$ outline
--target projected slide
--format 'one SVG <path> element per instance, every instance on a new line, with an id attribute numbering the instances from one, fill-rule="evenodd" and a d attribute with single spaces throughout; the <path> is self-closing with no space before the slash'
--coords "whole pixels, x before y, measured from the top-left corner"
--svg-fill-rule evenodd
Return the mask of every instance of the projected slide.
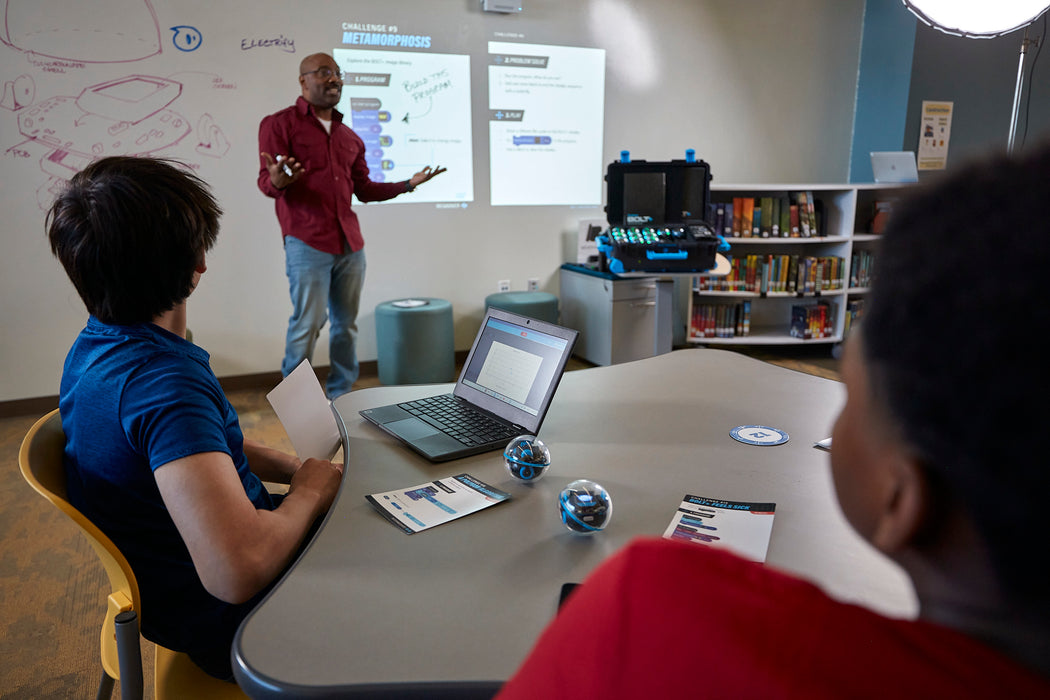
<path id="1" fill-rule="evenodd" d="M 602 150 L 603 139 L 605 51 L 600 49 L 498 42 L 489 42 L 489 113 L 491 205 L 600 205 L 602 200 L 603 175 Z"/>
<path id="2" fill-rule="evenodd" d="M 465 55 L 340 49 L 333 49 L 333 57 L 345 74 L 341 103 L 338 107 L 351 127 L 365 142 L 370 175 L 376 181 L 402 181 L 427 165 L 445 166 L 449 170 L 412 192 L 398 197 L 395 202 L 473 202 L 473 185 L 469 58 Z"/>

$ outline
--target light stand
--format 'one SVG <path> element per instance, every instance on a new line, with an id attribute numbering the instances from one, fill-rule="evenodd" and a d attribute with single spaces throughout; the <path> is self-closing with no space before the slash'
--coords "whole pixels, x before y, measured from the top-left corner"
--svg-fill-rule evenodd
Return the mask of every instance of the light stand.
<path id="1" fill-rule="evenodd" d="M 1030 44 L 1038 46 L 1038 40 L 1030 40 L 1028 37 L 1028 29 L 1025 27 L 1022 41 L 1020 51 L 1013 104 L 1012 108 L 1009 134 L 1007 148 L 1007 153 L 1013 153 L 1018 125 L 1019 114 L 1021 99 L 1023 78 L 1024 74 L 1024 65 L 1028 48 Z"/>

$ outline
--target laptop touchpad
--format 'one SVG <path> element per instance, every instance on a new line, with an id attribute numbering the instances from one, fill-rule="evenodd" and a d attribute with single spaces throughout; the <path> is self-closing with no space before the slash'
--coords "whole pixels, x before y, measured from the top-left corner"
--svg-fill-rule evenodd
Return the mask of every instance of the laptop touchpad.
<path id="1" fill-rule="evenodd" d="M 444 435 L 442 433 L 427 423 L 416 418 L 409 418 L 407 419 L 387 423 L 384 427 L 391 432 L 409 441 L 418 439 L 433 435 Z"/>

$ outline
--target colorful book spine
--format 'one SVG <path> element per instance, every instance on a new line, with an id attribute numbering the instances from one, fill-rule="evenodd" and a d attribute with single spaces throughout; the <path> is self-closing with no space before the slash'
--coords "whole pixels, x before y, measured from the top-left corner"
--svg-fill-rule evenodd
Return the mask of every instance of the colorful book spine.
<path id="1" fill-rule="evenodd" d="M 725 338 L 744 337 L 750 334 L 750 301 L 743 301 L 738 303 L 718 303 L 698 304 L 694 305 L 690 325 L 690 339 L 699 340 L 709 338 Z"/>
<path id="2" fill-rule="evenodd" d="M 822 301 L 815 304 L 796 304 L 791 307 L 790 328 L 789 333 L 793 337 L 805 340 L 822 339 L 834 336 L 834 322 L 837 305 L 827 301 Z"/>
<path id="3" fill-rule="evenodd" d="M 807 212 L 809 220 L 810 231 L 812 236 L 821 236 L 816 214 L 816 201 L 812 191 L 807 191 Z"/>
<path id="4" fill-rule="evenodd" d="M 774 218 L 773 203 L 773 198 L 770 196 L 764 196 L 760 198 L 760 206 L 762 214 L 759 220 L 759 235 L 763 238 L 770 238 L 773 234 L 773 222 Z"/>

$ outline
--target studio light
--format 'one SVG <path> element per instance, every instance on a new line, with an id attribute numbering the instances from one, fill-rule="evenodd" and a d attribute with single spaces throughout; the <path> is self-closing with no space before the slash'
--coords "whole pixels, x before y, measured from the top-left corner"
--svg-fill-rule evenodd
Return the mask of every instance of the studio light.
<path id="1" fill-rule="evenodd" d="M 980 0 L 903 0 L 905 6 L 923 22 L 946 33 L 971 38 L 991 38 L 1012 32 L 1027 26 L 1050 8 L 1050 4 L 1043 0 L 1000 0 L 996 1 Z"/>

